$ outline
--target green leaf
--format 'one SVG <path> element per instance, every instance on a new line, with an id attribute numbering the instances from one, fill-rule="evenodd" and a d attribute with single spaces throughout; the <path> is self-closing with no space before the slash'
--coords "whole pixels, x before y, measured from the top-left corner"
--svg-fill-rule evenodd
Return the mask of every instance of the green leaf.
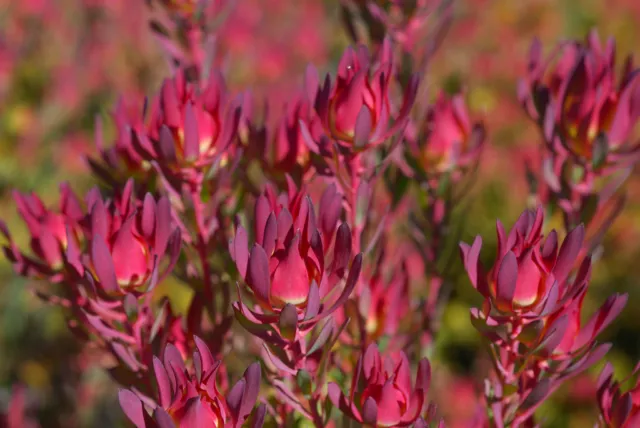
<path id="1" fill-rule="evenodd" d="M 280 314 L 278 325 L 280 332 L 281 336 L 286 339 L 291 341 L 295 339 L 297 333 L 298 327 L 298 318 L 297 311 L 295 306 L 290 304 L 286 304 Z"/>
<path id="2" fill-rule="evenodd" d="M 368 183 L 362 180 L 358 187 L 356 195 L 356 212 L 355 227 L 360 229 L 363 227 L 366 220 L 370 204 L 370 188 Z"/>
<path id="3" fill-rule="evenodd" d="M 321 329 L 320 332 L 313 342 L 311 346 L 306 355 L 308 356 L 311 355 L 326 344 L 328 340 L 329 340 L 334 329 L 334 321 L 333 317 L 329 317 Z"/>
<path id="4" fill-rule="evenodd" d="M 313 388 L 313 380 L 310 373 L 304 369 L 300 369 L 297 373 L 296 378 L 296 382 L 298 386 L 307 399 L 311 395 Z"/>
<path id="5" fill-rule="evenodd" d="M 451 180 L 450 173 L 446 172 L 448 173 L 445 173 L 439 178 L 438 183 L 437 194 L 439 197 L 443 197 L 447 195 L 449 192 L 451 188 Z"/>
<path id="6" fill-rule="evenodd" d="M 244 328 L 249 332 L 259 337 L 261 337 L 269 333 L 276 335 L 274 330 L 271 326 L 263 324 L 258 324 L 254 323 L 247 318 L 240 310 L 234 307 L 234 311 L 235 317 L 243 328 Z"/>
<path id="7" fill-rule="evenodd" d="M 597 211 L 598 207 L 599 199 L 597 194 L 591 194 L 582 199 L 582 207 L 580 215 L 581 217 L 581 221 L 587 226 L 591 223 Z"/>
<path id="8" fill-rule="evenodd" d="M 125 296 L 123 304 L 126 315 L 129 320 L 133 320 L 137 316 L 138 310 L 138 303 L 136 297 L 130 293 Z"/>
<path id="9" fill-rule="evenodd" d="M 594 140 L 593 144 L 592 159 L 592 166 L 594 170 L 600 169 L 606 162 L 608 151 L 608 136 L 604 133 L 600 133 Z"/>

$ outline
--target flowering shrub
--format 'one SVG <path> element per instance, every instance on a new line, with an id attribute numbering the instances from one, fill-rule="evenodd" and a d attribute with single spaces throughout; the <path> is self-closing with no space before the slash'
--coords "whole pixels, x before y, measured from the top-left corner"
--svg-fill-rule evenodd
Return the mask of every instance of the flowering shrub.
<path id="1" fill-rule="evenodd" d="M 462 226 L 478 224 L 473 209 L 467 209 L 482 184 L 482 159 L 496 163 L 491 128 L 472 106 L 468 87 L 433 87 L 431 65 L 448 29 L 455 23 L 454 2 L 443 0 L 391 1 L 341 0 L 341 23 L 350 42 L 333 66 L 322 63 L 299 68 L 299 55 L 284 58 L 293 41 L 270 44 L 250 34 L 262 17 L 253 1 L 134 0 L 148 21 L 144 37 L 154 37 L 169 66 L 154 90 L 123 90 L 109 121 L 93 121 L 95 149 L 86 148 L 84 174 L 98 183 L 81 198 L 70 182 L 61 184 L 58 204 L 48 204 L 48 195 L 13 191 L 14 205 L 26 228 L 0 223 L 5 259 L 39 299 L 57 308 L 73 338 L 69 378 L 61 381 L 78 402 L 74 408 L 99 406 L 93 392 L 77 378 L 94 366 L 110 376 L 103 393 L 119 404 L 119 416 L 107 424 L 123 423 L 141 428 L 248 426 L 413 426 L 532 427 L 545 423 L 545 404 L 579 380 L 585 383 L 598 426 L 633 427 L 640 423 L 640 387 L 615 381 L 613 366 L 607 362 L 596 383 L 591 373 L 612 348 L 604 332 L 626 310 L 631 295 L 611 286 L 600 306 L 591 301 L 600 259 L 632 188 L 627 182 L 640 155 L 640 79 L 631 57 L 617 71 L 615 40 L 602 43 L 595 29 L 584 40 L 561 41 L 547 58 L 542 42 L 534 40 L 517 88 L 517 99 L 540 139 L 536 153 L 516 168 L 529 186 L 528 204 L 508 232 L 498 219 L 495 255 L 490 263 L 491 238 L 479 235 L 469 245 Z M 439 347 L 449 335 L 446 314 L 465 290 L 474 290 L 477 305 L 470 305 L 469 320 L 485 349 L 464 367 L 474 375 L 454 378 L 440 367 Z M 0 409 L 2 427 L 89 425 L 79 411 L 54 410 L 54 416 L 33 416 L 44 407 L 17 382 Z M 261 49 L 255 83 L 271 75 L 274 89 L 245 87 L 230 67 L 235 49 L 251 53 L 254 41 Z M 287 30 L 304 40 L 307 60 L 326 60 L 330 46 L 324 46 L 312 19 L 324 13 L 311 4 L 304 7 L 305 27 Z M 59 13 L 39 1 L 28 1 L 15 17 L 19 22 Z M 0 41 L 0 84 L 5 81 L 16 53 Z M 100 11 L 100 2 L 85 1 L 86 11 Z M 282 8 L 284 2 L 270 0 L 267 7 Z"/>

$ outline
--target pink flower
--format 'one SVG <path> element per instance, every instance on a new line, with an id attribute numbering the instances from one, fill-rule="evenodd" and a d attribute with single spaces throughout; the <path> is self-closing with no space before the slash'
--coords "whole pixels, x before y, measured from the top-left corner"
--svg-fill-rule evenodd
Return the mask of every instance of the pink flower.
<path id="1" fill-rule="evenodd" d="M 637 380 L 635 386 L 624 392 L 621 391 L 621 383 L 626 383 L 628 379 L 622 382 L 613 381 L 613 366 L 608 362 L 602 371 L 598 380 L 598 385 L 597 396 L 602 420 L 607 427 L 631 428 L 640 425 L 640 380 Z M 636 376 L 640 370 L 640 365 L 637 365 L 630 377 Z"/>
<path id="2" fill-rule="evenodd" d="M 10 243 L 5 248 L 5 253 L 8 259 L 13 263 L 16 270 L 27 276 L 45 276 L 55 281 L 60 279 L 60 273 L 64 266 L 65 258 L 64 256 L 70 245 L 77 245 L 80 238 L 79 233 L 79 223 L 84 215 L 78 198 L 65 183 L 60 186 L 61 197 L 58 210 L 48 209 L 36 194 L 28 194 L 13 193 L 19 213 L 26 224 L 31 235 L 30 244 L 33 256 L 21 252 L 15 245 L 7 228 L 2 223 L 2 232 Z"/>
<path id="3" fill-rule="evenodd" d="M 640 87 L 638 83 L 638 70 L 634 69 L 631 57 L 625 63 L 620 80 L 616 83 L 615 41 L 611 38 L 603 48 L 596 30 L 592 30 L 584 44 L 577 41 L 563 43 L 554 51 L 554 55 L 560 53 L 556 66 L 549 71 L 551 60 L 543 60 L 539 41 L 535 41 L 531 48 L 528 77 L 519 83 L 519 97 L 529 115 L 538 122 L 551 149 L 559 154 L 568 153 L 584 165 L 598 169 L 603 166 L 613 166 L 637 161 L 640 145 L 629 141 L 640 114 Z"/>
<path id="4" fill-rule="evenodd" d="M 96 189 L 87 196 L 88 215 L 85 222 L 85 233 L 89 249 L 89 256 L 87 262 L 80 264 L 81 259 L 77 249 L 68 254 L 69 262 L 77 269 L 80 276 L 84 275 L 85 269 L 93 274 L 98 286 L 108 293 L 124 293 L 135 290 L 146 284 L 155 276 L 154 281 L 158 281 L 160 261 L 169 251 L 174 264 L 179 251 L 180 236 L 178 229 L 172 225 L 171 208 L 168 200 L 165 196 L 157 201 L 148 193 L 142 202 L 132 198 L 133 182 L 129 181 L 121 196 L 109 201 L 103 201 Z M 161 277 L 171 269 L 165 268 Z"/>
<path id="5" fill-rule="evenodd" d="M 472 246 L 460 244 L 465 268 L 474 286 L 485 298 L 481 309 L 471 308 L 471 322 L 490 342 L 497 375 L 488 393 L 488 399 L 496 393 L 498 398 L 492 407 L 496 420 L 506 418 L 505 423 L 519 424 L 529 419 L 537 407 L 564 382 L 592 366 L 608 352 L 611 344 L 598 344 L 597 337 L 621 312 L 627 301 L 627 295 L 613 295 L 583 324 L 582 306 L 590 278 L 591 262 L 589 258 L 584 259 L 575 274 L 569 278 L 583 245 L 584 229 L 581 225 L 569 233 L 558 250 L 557 234 L 554 230 L 544 240 L 542 233 L 543 215 L 540 208 L 536 212 L 524 211 L 507 237 L 500 222 L 497 226 L 498 236 L 498 256 L 492 268 L 487 275 L 478 260 L 482 241 L 478 236 Z M 503 393 L 508 384 L 511 392 Z"/>
<path id="6" fill-rule="evenodd" d="M 306 306 L 311 284 L 315 283 L 321 289 L 329 289 L 329 282 L 335 282 L 334 278 L 325 276 L 325 252 L 331 244 L 335 234 L 333 272 L 341 276 L 349 263 L 351 251 L 350 229 L 345 223 L 336 231 L 337 222 L 342 209 L 341 201 L 342 197 L 333 186 L 326 190 L 321 201 L 320 217 L 317 221 L 315 209 L 309 197 L 302 191 L 298 192 L 290 181 L 289 192 L 276 196 L 274 190 L 270 187 L 258 198 L 255 208 L 255 234 L 256 242 L 249 253 L 246 232 L 243 228 L 238 228 L 235 239 L 231 244 L 232 255 L 240 272 L 260 303 L 266 308 L 281 308 L 288 303 L 302 307 Z"/>
<path id="7" fill-rule="evenodd" d="M 193 169 L 200 170 L 218 161 L 226 162 L 225 152 L 235 137 L 240 117 L 240 99 L 230 100 L 221 76 L 213 70 L 206 86 L 201 91 L 195 84 L 187 82 L 183 69 L 179 70 L 173 78 L 165 80 L 158 97 L 153 101 L 148 128 L 145 132 L 137 131 L 133 143 L 144 160 L 156 162 L 163 171 L 169 175 L 174 174 L 183 169 Z"/>
<path id="8" fill-rule="evenodd" d="M 545 346 L 541 350 L 546 358 L 553 353 L 556 358 L 571 356 L 586 346 L 593 344 L 596 336 L 620 313 L 626 302 L 626 295 L 614 295 L 608 300 L 584 327 L 580 327 L 582 302 L 587 289 L 591 268 L 590 258 L 584 259 L 573 280 L 569 281 L 569 275 L 576 263 L 584 238 L 584 228 L 580 226 L 569 233 L 558 250 L 557 232 L 553 231 L 544 239 L 542 233 L 543 213 L 541 207 L 534 212 L 525 210 L 507 236 L 500 221 L 497 222 L 498 244 L 497 259 L 487 275 L 478 260 L 482 243 L 481 237 L 477 237 L 472 246 L 461 244 L 464 265 L 474 286 L 485 298 L 482 311 L 472 310 L 472 317 L 493 326 L 515 323 L 520 326 L 509 334 L 519 335 L 519 340 L 532 346 L 544 342 Z"/>
<path id="9" fill-rule="evenodd" d="M 417 76 L 412 77 L 406 89 L 402 105 L 396 114 L 391 100 L 390 87 L 393 67 L 390 42 L 386 41 L 381 51 L 380 56 L 374 60 L 364 46 L 359 46 L 355 49 L 350 47 L 344 53 L 339 64 L 335 84 L 332 85 L 330 77 L 326 78 L 325 83 L 316 91 L 317 85 L 308 85 L 309 94 L 316 93 L 315 108 L 329 136 L 344 146 L 359 150 L 380 144 L 405 126 L 416 95 L 418 82 Z"/>
<path id="10" fill-rule="evenodd" d="M 477 160 L 483 145 L 485 136 L 485 131 L 482 123 L 471 123 L 462 95 L 458 94 L 449 99 L 441 92 L 438 97 L 435 104 L 429 108 L 424 123 L 419 125 L 421 129 L 408 132 L 410 149 L 424 173 L 428 176 L 438 175 L 447 172 L 453 172 L 457 169 L 463 169 L 471 165 Z M 417 132 L 417 135 L 410 135 Z"/>
<path id="11" fill-rule="evenodd" d="M 344 395 L 337 384 L 329 382 L 329 396 L 333 404 L 345 414 L 361 423 L 382 427 L 401 426 L 409 426 L 419 418 L 426 401 L 426 397 L 430 383 L 431 371 L 428 360 L 422 359 L 419 364 L 415 383 L 412 387 L 410 376 L 411 372 L 408 357 L 402 352 L 393 358 L 388 357 L 383 361 L 376 345 L 372 343 L 358 361 L 349 396 Z"/>
<path id="12" fill-rule="evenodd" d="M 244 327 L 264 340 L 282 345 L 307 333 L 314 325 L 334 312 L 344 304 L 355 288 L 362 266 L 362 253 L 351 259 L 351 232 L 346 222 L 336 228 L 342 208 L 342 197 L 333 186 L 328 187 L 322 195 L 318 216 L 309 196 L 303 191 L 298 191 L 290 180 L 289 192 L 277 196 L 269 186 L 256 202 L 254 225 L 256 241 L 249 252 L 247 231 L 239 226 L 235 237 L 230 243 L 230 252 L 240 273 L 259 306 L 252 309 L 247 297 L 240 292 L 240 301 L 234 304 L 235 315 Z M 340 293 L 331 293 L 338 285 L 345 285 Z M 329 253 L 334 257 L 326 264 L 325 258 Z"/>
<path id="13" fill-rule="evenodd" d="M 498 246 L 497 259 L 486 277 L 478 261 L 479 252 L 482 245 L 481 237 L 477 237 L 472 246 L 461 244 L 465 266 L 473 284 L 491 303 L 492 307 L 503 313 L 524 313 L 541 308 L 546 303 L 554 305 L 556 301 L 549 301 L 549 294 L 555 283 L 563 284 L 569 273 L 576 263 L 584 237 L 584 228 L 580 226 L 569 234 L 558 251 L 558 240 L 556 232 L 552 231 L 544 241 L 542 236 L 543 214 L 542 208 L 538 208 L 535 212 L 525 210 L 507 236 L 501 222 L 497 221 Z M 551 296 L 551 300 L 557 299 L 563 296 Z"/>
<path id="14" fill-rule="evenodd" d="M 175 426 L 182 428 L 212 428 L 225 426 L 240 427 L 252 413 L 258 396 L 261 379 L 261 371 L 259 363 L 253 363 L 246 370 L 243 377 L 225 394 L 220 392 L 216 384 L 217 372 L 221 362 L 215 360 L 206 344 L 196 335 L 195 339 L 196 349 L 193 355 L 193 369 L 188 369 L 178 350 L 171 343 L 165 347 L 163 361 L 154 356 L 153 364 L 158 391 L 156 402 L 143 401 L 134 391 L 124 389 L 119 392 L 119 399 L 121 407 L 129 419 L 138 428 L 164 427 Z M 261 426 L 264 415 L 264 407 L 257 410 L 252 427 Z M 143 403 L 150 408 L 152 414 L 148 414 Z"/>
<path id="15" fill-rule="evenodd" d="M 31 246 L 35 257 L 24 254 L 14 244 L 8 230 L 3 225 L 3 232 L 10 242 L 4 251 L 17 269 L 26 276 L 46 276 L 53 281 L 74 281 L 89 274 L 97 287 L 108 294 L 125 294 L 151 282 L 156 282 L 167 273 L 179 253 L 180 237 L 178 229 L 172 225 L 171 208 L 166 197 L 157 201 L 148 193 L 142 202 L 133 197 L 133 181 L 129 180 L 121 194 L 110 200 L 103 200 L 97 187 L 87 194 L 86 201 L 86 214 L 80 202 L 67 186 L 63 185 L 59 212 L 48 210 L 37 196 L 15 194 L 18 209 L 29 228 L 31 235 Z M 174 260 L 160 273 L 160 262 L 169 252 Z"/>

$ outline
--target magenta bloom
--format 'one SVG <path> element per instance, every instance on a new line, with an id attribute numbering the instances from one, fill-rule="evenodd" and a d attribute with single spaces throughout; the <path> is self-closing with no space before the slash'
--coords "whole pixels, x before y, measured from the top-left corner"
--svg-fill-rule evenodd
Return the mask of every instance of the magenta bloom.
<path id="1" fill-rule="evenodd" d="M 342 224 L 336 233 L 336 227 L 342 208 L 341 202 L 342 196 L 336 192 L 334 186 L 327 188 L 321 201 L 320 217 L 317 221 L 315 210 L 310 198 L 303 191 L 299 192 L 290 185 L 290 190 L 276 198 L 275 193 L 270 187 L 258 198 L 255 208 L 255 234 L 256 242 L 249 253 L 246 232 L 240 227 L 230 248 L 238 269 L 262 306 L 269 309 L 282 308 L 286 303 L 302 307 L 306 305 L 312 282 L 322 290 L 328 290 L 335 282 L 335 278 L 325 275 L 325 252 L 331 244 L 335 234 L 333 272 L 341 276 L 349 263 L 351 251 L 351 236 L 348 225 Z"/>
<path id="2" fill-rule="evenodd" d="M 285 108 L 285 112 L 267 138 L 266 156 L 270 161 L 270 165 L 274 170 L 286 173 L 291 173 L 297 169 L 304 173 L 311 167 L 311 155 L 310 150 L 304 140 L 300 127 L 300 121 L 311 122 L 312 109 L 308 101 L 300 96 L 296 96 Z"/>
<path id="3" fill-rule="evenodd" d="M 258 306 L 253 306 L 241 292 L 239 301 L 233 306 L 236 317 L 245 328 L 262 339 L 281 346 L 304 335 L 320 321 L 334 312 L 344 304 L 355 288 L 362 266 L 362 253 L 351 259 L 351 231 L 346 223 L 336 227 L 342 208 L 342 197 L 333 185 L 327 188 L 322 196 L 318 218 L 309 196 L 303 191 L 298 192 L 290 183 L 289 192 L 276 197 L 269 189 L 257 200 L 254 220 L 256 242 L 249 252 L 247 232 L 240 226 L 235 237 L 230 243 L 230 252 L 242 277 L 250 289 Z M 331 292 L 338 286 L 343 286 L 341 293 Z M 325 262 L 325 256 L 333 255 L 329 262 Z"/>
<path id="4" fill-rule="evenodd" d="M 626 383 L 628 379 L 621 382 L 614 381 L 613 376 L 613 368 L 611 364 L 607 363 L 600 375 L 598 382 L 597 398 L 602 420 L 607 427 L 631 428 L 640 425 L 640 379 L 637 379 L 635 385 L 625 392 L 621 391 L 621 383 Z M 640 371 L 640 365 L 638 365 L 629 377 L 637 376 Z"/>
<path id="5" fill-rule="evenodd" d="M 463 169 L 477 161 L 484 142 L 485 132 L 482 123 L 471 123 L 464 100 L 461 94 L 448 98 L 441 91 L 434 105 L 429 108 L 424 123 L 420 125 L 418 130 L 408 129 L 410 149 L 422 170 L 430 176 L 453 171 L 458 168 Z"/>
<path id="6" fill-rule="evenodd" d="M 60 187 L 61 198 L 57 212 L 46 207 L 36 194 L 24 195 L 17 192 L 13 194 L 20 214 L 27 226 L 31 235 L 30 244 L 33 256 L 22 253 L 14 244 L 8 230 L 3 225 L 2 230 L 9 242 L 9 246 L 5 247 L 5 253 L 8 259 L 12 261 L 16 270 L 30 276 L 46 276 L 55 281 L 59 280 L 61 271 L 64 265 L 64 255 L 70 245 L 77 245 L 78 239 L 78 225 L 84 215 L 78 198 L 67 185 L 63 183 Z"/>
<path id="7" fill-rule="evenodd" d="M 525 422 L 543 401 L 565 381 L 584 371 L 603 357 L 610 348 L 610 344 L 598 344 L 597 337 L 621 312 L 627 301 L 627 295 L 612 295 L 584 325 L 582 307 L 590 278 L 591 259 L 585 258 L 575 274 L 570 277 L 583 246 L 584 228 L 580 226 L 569 233 L 558 250 L 557 232 L 553 231 L 544 239 L 542 234 L 543 214 L 540 207 L 536 212 L 525 211 L 507 236 L 501 223 L 497 223 L 498 239 L 498 256 L 491 270 L 486 274 L 478 260 L 482 242 L 478 236 L 472 246 L 460 244 L 464 265 L 474 286 L 485 298 L 481 309 L 473 308 L 471 312 L 472 323 L 491 343 L 496 370 L 501 383 L 496 388 L 511 385 L 513 391 L 492 406 L 496 418 L 514 418 L 514 424 Z"/>
<path id="8" fill-rule="evenodd" d="M 394 270 L 391 276 L 386 275 L 391 260 L 381 256 L 376 260 L 371 269 L 364 271 L 356 292 L 359 297 L 359 309 L 365 321 L 365 327 L 368 337 L 374 341 L 382 335 L 388 335 L 393 338 L 398 338 L 399 333 L 398 328 L 401 321 L 411 309 L 410 304 L 409 280 L 405 264 Z"/>
<path id="9" fill-rule="evenodd" d="M 78 248 L 68 252 L 69 263 L 77 269 L 80 276 L 84 275 L 85 269 L 92 273 L 99 287 L 108 293 L 124 293 L 133 291 L 150 281 L 153 274 L 157 282 L 160 262 L 169 249 L 172 261 L 160 274 L 160 278 L 167 274 L 179 253 L 180 236 L 178 229 L 173 226 L 171 216 L 171 208 L 167 197 L 157 201 L 148 193 L 142 203 L 132 199 L 133 186 L 130 180 L 121 197 L 105 203 L 96 190 L 87 195 L 87 203 L 89 214 L 85 222 L 85 232 L 89 250 L 89 258 L 82 264 Z"/>
<path id="10" fill-rule="evenodd" d="M 164 427 L 193 428 L 240 427 L 252 413 L 258 396 L 261 379 L 261 371 L 259 363 L 253 363 L 246 370 L 243 377 L 225 394 L 220 392 L 216 384 L 217 372 L 221 362 L 215 360 L 209 349 L 201 339 L 194 337 L 196 349 L 193 355 L 193 369 L 188 369 L 177 348 L 170 344 L 165 347 L 163 361 L 154 356 L 153 364 L 158 392 L 156 402 L 141 398 L 133 391 L 124 389 L 119 392 L 120 405 L 129 419 L 138 428 Z M 254 419 L 254 426 L 262 426 L 261 418 L 265 415 L 261 409 L 256 413 L 262 413 Z M 150 408 L 151 416 L 144 408 Z"/>
<path id="11" fill-rule="evenodd" d="M 382 427 L 401 426 L 409 426 L 418 419 L 426 402 L 426 397 L 430 383 L 431 371 L 428 360 L 422 359 L 419 364 L 415 383 L 412 387 L 410 366 L 406 355 L 402 352 L 394 358 L 388 357 L 383 361 L 376 345 L 372 343 L 359 359 L 352 382 L 350 394 L 346 396 L 335 383 L 329 383 L 329 396 L 334 405 L 347 415 L 361 423 Z"/>
<path id="12" fill-rule="evenodd" d="M 104 143 L 102 129 L 102 121 L 96 120 L 95 142 L 100 155 L 100 161 L 89 157 L 88 162 L 94 173 L 106 181 L 111 183 L 119 181 L 123 182 L 132 176 L 143 179 L 152 173 L 151 164 L 143 159 L 132 142 L 136 132 L 142 132 L 145 126 L 143 114 L 144 107 L 142 97 L 119 98 L 111 117 L 116 128 L 116 135 L 112 146 L 106 147 Z"/>
<path id="13" fill-rule="evenodd" d="M 595 336 L 601 331 L 620 313 L 626 302 L 626 295 L 616 295 L 611 297 L 584 327 L 580 329 L 580 319 L 582 303 L 590 275 L 591 264 L 588 258 L 583 261 L 574 279 L 569 282 L 569 275 L 576 264 L 584 240 L 584 227 L 580 226 L 569 233 L 558 250 L 557 232 L 553 231 L 544 239 L 542 233 L 543 213 L 540 207 L 536 212 L 524 211 L 507 236 L 501 223 L 497 221 L 498 245 L 497 259 L 487 275 L 478 260 L 483 240 L 478 236 L 471 247 L 463 243 L 461 248 L 464 265 L 473 285 L 486 298 L 481 312 L 472 310 L 473 318 L 484 322 L 502 324 L 517 321 L 522 325 L 531 326 L 511 333 L 522 334 L 521 340 L 528 343 L 533 339 L 539 343 L 553 333 L 554 340 L 546 341 L 545 349 L 550 353 L 570 355 L 586 346 L 594 343 Z"/>
<path id="14" fill-rule="evenodd" d="M 57 212 L 46 209 L 37 196 L 15 194 L 18 209 L 31 231 L 31 246 L 35 257 L 24 254 L 15 245 L 5 227 L 3 231 L 10 243 L 5 249 L 8 258 L 13 261 L 15 268 L 27 276 L 46 276 L 53 281 L 79 281 L 89 273 L 96 286 L 108 294 L 125 294 L 149 283 L 155 274 L 155 283 L 169 272 L 179 253 L 180 237 L 178 229 L 173 226 L 168 198 L 162 198 L 157 201 L 148 193 L 143 201 L 138 201 L 133 195 L 133 181 L 129 180 L 122 193 L 111 200 L 104 201 L 96 187 L 86 197 L 87 214 L 80 202 L 67 186 L 62 186 L 61 210 Z M 160 262 L 168 253 L 173 261 L 160 272 Z"/>
<path id="15" fill-rule="evenodd" d="M 350 47 L 344 53 L 339 64 L 335 84 L 332 85 L 330 77 L 326 78 L 324 85 L 319 88 L 315 101 L 315 107 L 328 135 L 347 147 L 353 146 L 358 150 L 379 144 L 402 129 L 407 123 L 409 112 L 414 102 L 418 84 L 417 76 L 412 77 L 406 90 L 402 106 L 396 111 L 391 101 L 390 87 L 393 69 L 391 47 L 387 40 L 383 47 L 379 58 L 372 59 L 365 46 L 359 46 L 355 49 Z M 316 92 L 310 87 L 310 93 Z"/>
<path id="16" fill-rule="evenodd" d="M 224 161 L 225 151 L 235 137 L 241 113 L 239 100 L 230 100 L 222 78 L 218 73 L 212 72 L 208 84 L 201 91 L 195 84 L 187 82 L 183 70 L 179 70 L 173 78 L 164 81 L 159 96 L 153 102 L 147 132 L 137 132 L 135 143 L 143 159 L 157 162 L 159 166 L 170 171 L 182 168 L 203 168 L 218 160 Z"/>
<path id="17" fill-rule="evenodd" d="M 465 266 L 473 284 L 491 303 L 491 307 L 505 314 L 525 313 L 539 309 L 546 303 L 553 305 L 555 301 L 548 301 L 555 282 L 562 285 L 576 263 L 584 237 L 584 228 L 580 226 L 569 234 L 558 251 L 557 233 L 553 230 L 545 240 L 542 235 L 543 215 L 542 207 L 535 212 L 525 211 L 507 236 L 501 222 L 497 221 L 498 247 L 497 258 L 491 271 L 485 276 L 478 259 L 482 241 L 478 236 L 472 246 L 461 244 Z M 552 300 L 563 296 L 551 296 Z"/>
<path id="18" fill-rule="evenodd" d="M 620 79 L 616 81 L 615 41 L 611 38 L 603 48 L 597 34 L 594 29 L 583 44 L 576 41 L 562 44 L 554 51 L 559 58 L 554 68 L 550 69 L 551 59 L 542 59 L 540 41 L 535 41 L 531 49 L 529 64 L 529 73 L 526 79 L 520 82 L 519 96 L 528 113 L 543 129 L 546 140 L 554 152 L 571 154 L 574 158 L 585 164 L 597 167 L 628 163 L 637 160 L 640 144 L 628 141 L 640 115 L 640 87 L 637 83 L 639 75 L 630 56 L 623 67 Z"/>

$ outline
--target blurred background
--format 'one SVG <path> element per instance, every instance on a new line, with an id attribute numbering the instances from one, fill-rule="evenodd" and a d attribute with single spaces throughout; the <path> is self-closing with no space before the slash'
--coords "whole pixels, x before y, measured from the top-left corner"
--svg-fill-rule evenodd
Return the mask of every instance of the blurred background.
<path id="1" fill-rule="evenodd" d="M 0 217 L 8 223 L 19 244 L 26 244 L 27 233 L 15 210 L 11 190 L 35 191 L 48 203 L 56 203 L 60 181 L 68 181 L 80 194 L 94 184 L 84 157 L 94 153 L 93 132 L 95 116 L 102 116 L 108 136 L 112 125 L 108 115 L 120 96 L 130 99 L 153 93 L 170 70 L 148 27 L 148 10 L 143 0 L 0 0 Z M 476 233 L 484 236 L 486 247 L 482 257 L 493 258 L 496 217 L 510 226 L 526 205 L 527 195 L 523 164 L 525 157 L 540 143 L 536 131 L 520 108 L 515 95 L 516 79 L 524 73 L 528 49 L 534 35 L 540 38 L 547 51 L 560 39 L 581 38 L 594 26 L 602 37 L 616 37 L 619 60 L 629 53 L 640 54 L 640 3 L 636 0 L 523 0 L 456 0 L 453 25 L 430 66 L 427 82 L 434 95 L 439 88 L 464 90 L 473 115 L 485 121 L 489 136 L 463 237 L 468 242 Z M 26 385 L 26 404 L 42 426 L 124 426 L 114 387 L 105 373 L 95 365 L 83 366 L 82 352 L 67 329 L 59 309 L 48 307 L 29 292 L 29 284 L 13 275 L 4 258 L 0 262 L 0 411 L 7 407 L 13 384 Z M 238 0 L 218 32 L 216 53 L 233 90 L 250 90 L 279 104 L 300 82 L 306 64 L 313 61 L 323 72 L 332 69 L 349 40 L 341 26 L 336 0 Z M 640 329 L 634 305 L 640 302 L 640 201 L 640 178 L 636 172 L 629 182 L 629 204 L 606 238 L 603 257 L 594 265 L 592 285 L 585 307 L 595 309 L 611 292 L 630 292 L 630 303 L 620 318 L 606 332 L 606 339 L 615 342 L 609 357 L 620 377 L 629 373 L 640 356 Z M 484 368 L 474 365 L 480 348 L 479 337 L 469 322 L 468 308 L 478 299 L 465 277 L 461 277 L 443 317 L 444 326 L 434 348 L 432 364 L 437 365 L 433 397 L 439 402 L 439 412 L 455 427 L 471 416 Z M 592 426 L 595 419 L 594 379 L 602 365 L 598 365 L 592 372 L 572 382 L 539 411 L 543 426 Z"/>

